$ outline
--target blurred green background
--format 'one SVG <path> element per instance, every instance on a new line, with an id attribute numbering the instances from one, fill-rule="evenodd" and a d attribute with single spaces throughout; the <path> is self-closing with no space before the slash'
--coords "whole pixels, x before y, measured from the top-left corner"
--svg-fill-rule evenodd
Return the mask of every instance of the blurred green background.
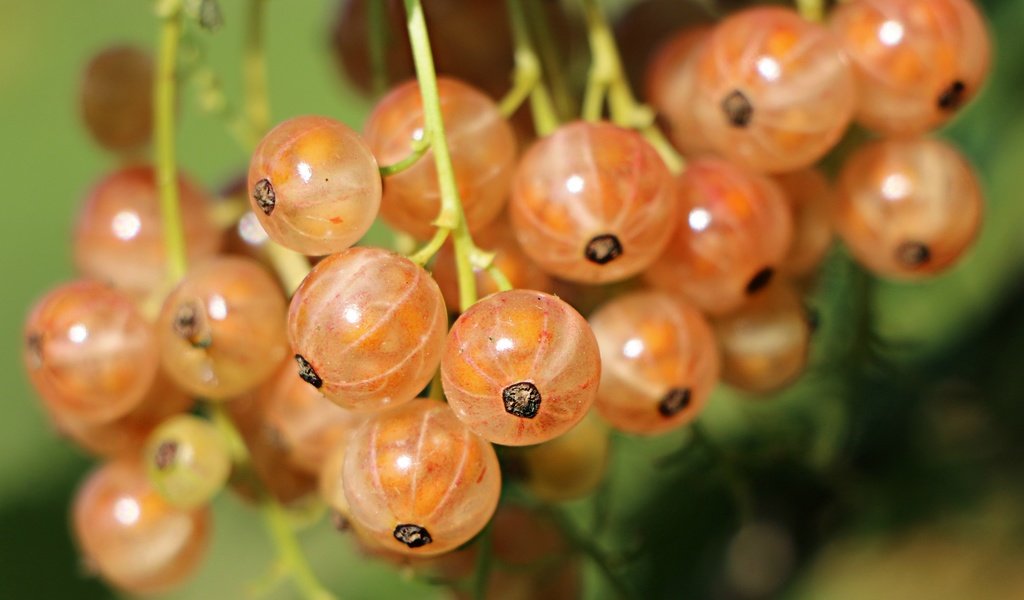
<path id="1" fill-rule="evenodd" d="M 957 268 L 933 281 L 912 285 L 884 284 L 863 277 L 838 251 L 826 268 L 813 302 L 824 316 L 810 373 L 797 386 L 767 403 L 720 390 L 703 422 L 716 450 L 693 448 L 685 433 L 654 439 L 617 438 L 610 483 L 600 495 L 611 516 L 599 542 L 622 553 L 639 544 L 640 556 L 622 569 L 640 597 L 914 597 L 921 587 L 901 596 L 879 583 L 878 556 L 891 557 L 905 578 L 918 573 L 920 587 L 934 577 L 927 565 L 957 565 L 990 591 L 994 573 L 1020 572 L 1020 491 L 1024 432 L 1024 316 L 1019 309 L 1024 301 L 1024 117 L 1024 45 L 1020 40 L 1024 1 L 983 1 L 998 43 L 995 67 L 988 89 L 944 134 L 955 141 L 978 167 L 987 191 L 989 212 L 979 244 Z M 115 42 L 151 44 L 157 30 L 150 3 L 142 0 L 0 1 L 0 125 L 5 214 L 0 220 L 3 274 L 7 279 L 0 318 L 0 385 L 6 395 L 0 413 L 0 598 L 107 598 L 111 593 L 83 575 L 68 537 L 67 502 L 90 461 L 52 434 L 20 368 L 21 322 L 31 302 L 55 284 L 73 277 L 68 240 L 76 209 L 89 186 L 115 165 L 114 159 L 93 146 L 79 122 L 76 101 L 81 68 L 92 53 Z M 305 112 L 331 115 L 358 127 L 371 105 L 345 88 L 326 52 L 326 25 L 334 10 L 334 1 L 269 1 L 267 49 L 274 121 Z M 273 558 L 256 514 L 232 498 L 222 498 L 216 505 L 216 529 L 211 555 L 198 577 L 175 598 L 239 598 Z M 440 591 L 355 556 L 350 542 L 322 526 L 301 536 L 317 570 L 341 598 L 427 597 Z M 179 155 L 184 169 L 214 189 L 240 172 L 248 160 L 217 120 L 199 112 L 189 89 L 182 100 Z M 222 0 L 227 27 L 206 39 L 209 62 L 223 78 L 229 97 L 238 98 L 243 0 Z M 772 587 L 743 588 L 733 571 L 758 572 L 759 567 L 782 578 Z M 588 597 L 609 595 L 592 566 L 587 569 Z M 735 510 L 737 489 L 754 498 L 752 518 Z M 587 516 L 593 507 L 582 502 L 573 513 Z M 790 562 L 772 566 L 780 551 Z"/>

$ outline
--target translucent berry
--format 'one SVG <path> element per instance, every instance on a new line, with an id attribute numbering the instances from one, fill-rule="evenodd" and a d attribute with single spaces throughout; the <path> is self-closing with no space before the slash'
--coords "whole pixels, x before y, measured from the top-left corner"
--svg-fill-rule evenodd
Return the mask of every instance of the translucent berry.
<path id="1" fill-rule="evenodd" d="M 562 436 L 544 443 L 523 448 L 520 454 L 526 473 L 526 486 L 540 499 L 550 503 L 582 498 L 594 491 L 604 479 L 608 468 L 609 450 L 609 433 L 607 425 L 591 410 L 582 421 Z"/>
<path id="2" fill-rule="evenodd" d="M 80 88 L 81 113 L 86 126 L 93 138 L 102 146 L 115 151 L 133 151 L 148 143 L 152 134 L 153 118 L 152 112 L 153 106 L 152 94 L 154 77 L 154 68 L 151 56 L 142 49 L 131 46 L 115 46 L 106 49 L 93 56 L 85 69 Z"/>
<path id="3" fill-rule="evenodd" d="M 851 62 L 859 84 L 857 120 L 867 127 L 886 135 L 913 135 L 923 133 L 944 123 L 977 94 L 985 80 L 990 66 L 991 42 L 982 16 L 971 0 L 859 0 L 837 6 L 831 20 L 832 30 Z"/>
<path id="4" fill-rule="evenodd" d="M 493 100 L 478 90 L 457 80 L 442 77 L 438 81 L 441 109 L 456 181 L 468 225 L 474 232 L 495 220 L 504 208 L 516 159 L 516 136 Z M 429 238 L 434 230 L 433 224 L 442 206 L 434 155 L 429 150 L 407 169 L 386 178 L 381 214 L 391 226 L 419 238 Z M 409 157 L 414 141 L 422 139 L 424 127 L 422 101 L 418 84 L 410 81 L 394 89 L 377 104 L 365 127 L 365 137 L 381 165 L 391 165 Z"/>
<path id="5" fill-rule="evenodd" d="M 793 217 L 781 190 L 770 180 L 718 159 L 703 159 L 690 163 L 679 181 L 678 195 L 679 211 L 675 231 L 665 252 L 647 273 L 647 280 L 657 287 L 680 294 L 705 313 L 721 314 L 735 309 L 769 283 L 785 258 L 793 237 Z"/>
<path id="6" fill-rule="evenodd" d="M 515 232 L 525 252 L 544 270 L 558 277 L 584 283 L 604 283 L 624 279 L 641 271 L 654 261 L 669 239 L 675 210 L 672 177 L 655 150 L 636 132 L 606 123 L 574 122 L 559 129 L 533 146 L 520 162 L 515 179 L 510 213 Z"/>
<path id="7" fill-rule="evenodd" d="M 696 60 L 697 92 L 692 101 L 705 135 L 717 153 L 745 167 L 764 172 L 785 172 L 809 166 L 831 149 L 844 133 L 853 115 L 856 99 L 854 76 L 837 43 L 825 27 L 804 19 L 791 9 L 768 7 L 744 10 L 729 17 L 717 26 Z"/>
<path id="8" fill-rule="evenodd" d="M 618 16 L 614 16 L 614 34 L 619 48 L 624 70 L 633 89 L 644 90 L 652 64 L 657 61 L 661 50 L 670 44 L 672 39 L 683 30 L 695 28 L 709 23 L 711 18 L 707 9 L 699 4 L 674 0 L 646 0 L 626 5 Z M 724 12 L 731 9 L 735 0 L 718 0 L 717 8 Z M 644 96 L 647 101 L 651 101 L 651 96 Z"/>
<path id="9" fill-rule="evenodd" d="M 669 135 L 674 146 L 688 157 L 702 156 L 711 153 L 711 146 L 704 134 L 696 113 L 692 99 L 695 93 L 697 49 L 707 41 L 712 31 L 710 25 L 684 29 L 673 37 L 658 50 L 648 67 L 646 78 L 646 93 L 649 104 L 667 121 Z"/>
<path id="10" fill-rule="evenodd" d="M 143 454 L 148 477 L 161 497 L 173 506 L 184 509 L 198 508 L 208 503 L 225 485 L 231 469 L 231 459 L 226 442 L 218 430 L 207 421 L 190 415 L 178 415 L 164 422 L 153 432 L 148 440 Z"/>
<path id="11" fill-rule="evenodd" d="M 806 308 L 797 294 L 786 285 L 778 283 L 737 311 L 714 321 L 714 328 L 722 352 L 722 379 L 730 385 L 749 392 L 766 393 L 785 387 L 802 373 L 806 365 L 812 326 Z"/>
<path id="12" fill-rule="evenodd" d="M 149 482 L 139 461 L 135 459 L 107 463 L 90 474 L 77 491 L 72 508 L 73 530 L 83 555 L 102 577 L 118 588 L 133 594 L 149 594 L 164 593 L 181 584 L 196 571 L 205 553 L 210 532 L 210 514 L 207 507 L 191 511 L 174 508 L 163 500 Z"/>
<path id="13" fill-rule="evenodd" d="M 113 172 L 94 187 L 80 210 L 74 232 L 74 260 L 80 272 L 94 279 L 104 281 L 142 297 L 166 283 L 166 251 L 154 169 L 148 166 L 132 166 Z M 215 255 L 221 245 L 218 231 L 209 214 L 210 201 L 205 193 L 184 177 L 178 176 L 179 198 L 187 253 L 190 263 Z"/>
<path id="14" fill-rule="evenodd" d="M 200 264 L 193 268 L 167 297 L 157 321 L 162 363 L 169 376 L 184 389 L 208 399 L 225 400 L 254 388 L 268 378 L 286 355 L 288 349 L 284 322 L 286 307 L 284 295 L 278 284 L 259 263 L 240 257 L 221 257 Z"/>
<path id="15" fill-rule="evenodd" d="M 837 230 L 856 259 L 873 271 L 883 276 L 906 279 L 935 274 L 950 266 L 966 251 L 978 233 L 983 211 L 982 194 L 974 171 L 970 164 L 949 144 L 935 139 L 919 138 L 908 140 L 883 140 L 864 145 L 848 158 L 841 171 L 838 187 L 838 203 L 835 213 Z"/>
<path id="16" fill-rule="evenodd" d="M 486 251 L 495 253 L 493 264 L 504 274 L 515 289 L 533 289 L 551 292 L 554 285 L 553 280 L 537 266 L 525 253 L 520 246 L 507 219 L 500 218 L 473 236 L 476 245 Z M 459 293 L 453 246 L 449 243 L 440 248 L 431 273 L 438 284 L 447 305 L 451 310 L 457 310 L 459 306 Z M 478 297 L 485 297 L 500 290 L 486 271 L 474 269 Z"/>
<path id="17" fill-rule="evenodd" d="M 496 455 L 492 446 L 469 430 L 444 403 L 426 399 L 414 401 L 374 416 L 355 432 L 350 440 L 345 459 L 343 487 L 354 519 L 379 544 L 401 553 L 429 555 L 447 552 L 467 542 L 487 524 L 498 503 L 501 485 L 501 477 Z"/>
<path id="18" fill-rule="evenodd" d="M 629 433 L 656 434 L 674 429 L 693 421 L 705 406 L 719 375 L 719 359 L 713 332 L 701 314 L 687 303 L 664 292 L 642 291 L 618 297 L 593 314 L 590 322 L 599 345 L 602 359 L 602 376 L 596 408 L 613 427 Z"/>
<path id="19" fill-rule="evenodd" d="M 288 330 L 300 377 L 340 406 L 360 410 L 375 410 L 409 401 L 427 385 L 439 364 L 447 327 L 447 316 L 440 290 L 427 272 L 406 258 L 386 250 L 359 247 L 332 256 L 317 265 L 294 294 L 288 317 Z"/>
<path id="20" fill-rule="evenodd" d="M 443 388 L 454 413 L 477 434 L 495 443 L 517 446 L 540 443 L 562 435 L 582 419 L 594 401 L 601 370 L 599 351 L 589 325 L 573 308 L 556 297 L 536 291 L 514 290 L 493 295 L 477 303 L 459 317 L 450 331 L 441 367 Z"/>
<path id="21" fill-rule="evenodd" d="M 792 277 L 805 277 L 811 275 L 820 264 L 831 246 L 833 238 L 833 229 L 831 211 L 834 206 L 834 191 L 826 176 L 816 169 L 807 169 L 773 177 L 783 192 L 793 213 L 794 221 L 794 231 L 793 240 L 788 253 L 781 266 L 781 272 Z"/>
<path id="22" fill-rule="evenodd" d="M 127 295 L 97 282 L 79 281 L 55 288 L 36 304 L 26 321 L 23 336 L 23 356 L 30 380 L 50 411 L 64 419 L 87 423 L 107 422 L 127 414 L 140 405 L 155 378 L 159 362 L 154 332 Z"/>
<path id="23" fill-rule="evenodd" d="M 301 116 L 284 121 L 266 134 L 254 152 L 248 174 L 249 197 L 252 210 L 269 236 L 277 242 L 300 253 L 311 255 L 324 255 L 341 251 L 355 244 L 370 228 L 380 208 L 382 187 L 377 160 L 359 134 L 340 122 L 321 116 Z"/>
<path id="24" fill-rule="evenodd" d="M 343 472 L 349 439 L 347 436 L 346 438 L 330 448 L 322 463 L 318 476 L 318 489 L 320 497 L 330 510 L 335 527 L 340 530 L 348 529 L 352 526 L 350 506 L 346 497 L 344 489 Z"/>

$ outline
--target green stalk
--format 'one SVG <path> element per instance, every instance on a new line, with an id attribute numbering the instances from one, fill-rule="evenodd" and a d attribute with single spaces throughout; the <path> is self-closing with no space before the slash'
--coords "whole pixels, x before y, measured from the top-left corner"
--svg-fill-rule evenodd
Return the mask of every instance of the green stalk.
<path id="1" fill-rule="evenodd" d="M 515 63 L 516 67 L 515 87 L 501 104 L 502 113 L 509 117 L 523 100 L 529 97 L 536 131 L 542 135 L 547 135 L 559 126 L 559 119 L 549 90 L 542 74 L 541 62 L 531 38 L 523 8 L 522 0 L 506 0 L 515 46 Z"/>
<path id="2" fill-rule="evenodd" d="M 803 18 L 809 21 L 819 23 L 823 21 L 825 15 L 824 0 L 796 0 L 797 9 Z"/>
<path id="3" fill-rule="evenodd" d="M 177 82 L 177 58 L 182 30 L 182 14 L 179 8 L 175 8 L 161 17 L 160 37 L 154 95 L 156 163 L 156 174 L 167 264 L 167 277 L 175 283 L 183 277 L 187 269 L 187 256 L 178 193 L 175 130 L 175 101 Z"/>

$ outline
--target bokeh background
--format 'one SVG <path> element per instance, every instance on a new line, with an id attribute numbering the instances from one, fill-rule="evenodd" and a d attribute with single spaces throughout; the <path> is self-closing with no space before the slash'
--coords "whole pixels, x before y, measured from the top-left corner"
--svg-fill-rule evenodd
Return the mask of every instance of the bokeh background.
<path id="1" fill-rule="evenodd" d="M 809 374 L 792 389 L 771 399 L 752 399 L 721 389 L 701 422 L 714 445 L 694 444 L 686 432 L 650 439 L 617 437 L 608 485 L 599 493 L 603 526 L 592 528 L 598 542 L 620 558 L 622 574 L 640 598 L 695 598 L 1024 598 L 1024 472 L 1024 184 L 1024 44 L 1020 37 L 1024 3 L 1017 0 L 982 1 L 997 43 L 995 68 L 986 92 L 941 134 L 955 141 L 978 168 L 987 191 L 988 211 L 982 236 L 969 256 L 948 274 L 923 284 L 888 284 L 866 277 L 837 250 L 824 270 L 812 303 L 823 316 Z M 50 287 L 73 277 L 68 240 L 77 207 L 88 188 L 116 163 L 91 143 L 79 121 L 76 102 L 80 71 L 90 54 L 115 42 L 151 45 L 158 25 L 144 0 L 0 0 L 0 172 L 2 176 L 0 353 L 0 598 L 110 598 L 114 594 L 84 575 L 68 536 L 67 507 L 73 490 L 91 462 L 51 432 L 20 367 L 21 323 L 31 302 Z M 270 0 L 268 18 L 268 57 L 274 120 L 305 113 L 325 114 L 359 127 L 371 103 L 345 87 L 327 53 L 327 26 L 336 4 L 327 0 Z M 241 598 L 270 563 L 273 555 L 255 512 L 229 496 L 216 502 L 216 529 L 209 559 L 196 579 L 174 598 Z M 322 579 L 343 598 L 434 597 L 442 590 L 357 556 L 349 540 L 320 525 L 300 536 Z M 180 161 L 195 178 L 215 188 L 240 173 L 248 160 L 217 119 L 199 111 L 192 90 L 186 89 L 181 104 Z M 229 97 L 239 98 L 242 0 L 222 0 L 227 27 L 205 40 L 208 62 L 222 77 Z M 611 595 L 591 564 L 585 569 L 587 597 Z M 567 507 L 590 530 L 595 503 L 583 502 Z M 286 588 L 271 597 L 292 597 Z"/>

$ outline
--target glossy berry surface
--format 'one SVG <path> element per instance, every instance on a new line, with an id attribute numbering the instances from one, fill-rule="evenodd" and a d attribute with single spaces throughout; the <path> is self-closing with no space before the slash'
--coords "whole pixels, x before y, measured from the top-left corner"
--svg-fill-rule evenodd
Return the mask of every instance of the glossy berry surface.
<path id="1" fill-rule="evenodd" d="M 74 259 L 78 270 L 86 276 L 109 283 L 140 296 L 147 294 L 165 283 L 167 259 L 154 170 L 148 166 L 133 166 L 117 170 L 105 177 L 91 190 L 79 212 L 73 235 Z M 203 191 L 183 176 L 178 176 L 179 198 L 187 254 L 190 263 L 215 255 L 220 245 L 219 233 L 209 214 L 210 199 Z"/>
<path id="2" fill-rule="evenodd" d="M 136 150 L 148 143 L 152 134 L 153 122 L 153 104 L 152 95 L 154 75 L 154 66 L 151 56 L 142 49 L 132 46 L 115 46 L 106 49 L 93 56 L 85 67 L 80 89 L 81 115 L 88 131 L 101 146 L 116 151 L 131 151 Z"/>
<path id="3" fill-rule="evenodd" d="M 340 122 L 321 116 L 299 116 L 279 124 L 265 136 L 255 150 L 249 169 L 248 180 L 249 197 L 252 210 L 269 236 L 282 245 L 307 255 L 324 255 L 341 251 L 355 244 L 371 226 L 380 208 L 382 186 L 377 161 L 359 133 Z"/>
<path id="4" fill-rule="evenodd" d="M 739 310 L 714 322 L 715 332 L 721 349 L 723 381 L 736 388 L 755 393 L 766 393 L 780 389 L 791 383 L 804 371 L 807 361 L 811 330 L 807 309 L 797 294 L 786 285 L 779 282 Z"/>
<path id="5" fill-rule="evenodd" d="M 166 503 L 150 484 L 136 457 L 108 463 L 91 473 L 78 490 L 73 501 L 72 514 L 73 531 L 83 554 L 102 577 L 118 588 L 134 594 L 153 594 L 165 592 L 184 582 L 196 571 L 205 553 L 211 527 L 209 510 L 205 508 L 192 511 L 177 509 Z"/>
<path id="6" fill-rule="evenodd" d="M 679 210 L 675 231 L 663 255 L 647 272 L 647 280 L 657 287 L 680 294 L 706 313 L 721 314 L 735 309 L 765 286 L 774 276 L 787 253 L 793 237 L 793 218 L 780 189 L 769 179 L 717 159 L 703 159 L 690 163 L 679 180 L 678 192 Z"/>
<path id="7" fill-rule="evenodd" d="M 468 541 L 486 525 L 497 506 L 501 487 L 501 477 L 496 455 L 492 446 L 469 430 L 443 402 L 421 399 L 376 415 L 357 430 L 350 440 L 345 459 L 343 484 L 353 520 L 367 532 L 377 544 L 404 554 L 432 555 L 449 551 Z"/>
<path id="8" fill-rule="evenodd" d="M 675 208 L 672 177 L 655 150 L 638 133 L 606 123 L 573 122 L 560 128 L 534 145 L 522 159 L 516 173 L 510 210 L 514 230 L 525 252 L 545 271 L 561 278 L 584 283 L 605 283 L 620 280 L 636 274 L 653 262 L 664 247 L 670 235 Z"/>
<path id="9" fill-rule="evenodd" d="M 674 146 L 687 157 L 703 156 L 711 153 L 711 146 L 704 134 L 692 101 L 696 88 L 696 57 L 700 54 L 696 51 L 707 42 L 712 30 L 711 26 L 700 26 L 682 30 L 659 48 L 646 69 L 646 94 L 648 102 L 667 122 L 669 136 Z"/>
<path id="10" fill-rule="evenodd" d="M 442 382 L 446 397 L 455 414 L 475 432 L 493 443 L 516 446 L 540 443 L 562 435 L 583 418 L 596 397 L 601 368 L 598 345 L 588 324 L 572 307 L 554 296 L 531 290 L 513 290 L 493 295 L 475 304 L 455 322 L 449 335 L 441 365 Z"/>
<path id="11" fill-rule="evenodd" d="M 328 398 L 345 408 L 360 410 L 375 410 L 409 401 L 428 384 L 441 358 L 447 326 L 447 315 L 440 290 L 427 272 L 404 257 L 385 250 L 359 247 L 331 256 L 317 265 L 294 294 L 288 316 L 289 336 L 301 377 Z"/>
<path id="12" fill-rule="evenodd" d="M 835 203 L 835 193 L 833 187 L 824 174 L 814 168 L 798 171 L 773 177 L 783 193 L 793 214 L 794 232 L 792 244 L 781 266 L 782 273 L 791 277 L 806 277 L 812 275 L 824 259 L 831 246 L 834 236 L 831 212 Z"/>
<path id="13" fill-rule="evenodd" d="M 764 172 L 785 172 L 809 166 L 823 156 L 842 136 L 853 115 L 856 93 L 854 76 L 837 43 L 826 28 L 806 20 L 791 9 L 768 7 L 747 9 L 727 18 L 717 26 L 696 60 L 697 94 L 692 100 L 705 135 L 718 154 L 745 167 Z"/>
<path id="14" fill-rule="evenodd" d="M 231 460 L 225 438 L 210 422 L 191 415 L 178 415 L 167 420 L 154 430 L 147 442 L 143 453 L 148 478 L 162 498 L 173 506 L 184 509 L 198 508 L 211 501 L 213 497 L 225 484 L 231 469 Z"/>
<path id="15" fill-rule="evenodd" d="M 288 350 L 285 326 L 286 301 L 280 286 L 258 262 L 240 257 L 220 257 L 195 266 L 167 297 L 157 321 L 162 364 L 170 377 L 184 389 L 208 399 L 225 400 L 254 388 L 268 378 L 286 355 Z"/>
<path id="16" fill-rule="evenodd" d="M 599 486 L 606 476 L 610 452 L 609 430 L 607 425 L 592 409 L 581 422 L 561 436 L 544 443 L 523 448 L 521 456 L 526 474 L 525 485 L 538 498 L 547 502 L 557 502 L 582 498 L 590 494 Z"/>
<path id="17" fill-rule="evenodd" d="M 23 356 L 30 380 L 49 410 L 64 419 L 85 423 L 102 423 L 121 417 L 139 406 L 156 376 L 159 361 L 154 332 L 137 309 L 130 297 L 112 288 L 93 281 L 79 281 L 56 288 L 38 302 L 26 320 L 23 341 Z"/>
<path id="18" fill-rule="evenodd" d="M 953 264 L 968 248 L 978 233 L 983 211 L 982 194 L 974 170 L 958 151 L 947 143 L 936 139 L 921 138 L 910 140 L 886 140 L 865 144 L 848 158 L 841 171 L 838 186 L 838 202 L 835 212 L 836 226 L 842 238 L 857 260 L 879 275 L 895 278 L 913 278 L 938 273 Z"/>
<path id="19" fill-rule="evenodd" d="M 885 135 L 907 136 L 923 133 L 944 123 L 977 94 L 985 80 L 990 66 L 991 42 L 982 17 L 972 0 L 859 0 L 839 5 L 831 17 L 831 28 L 851 62 L 859 84 L 858 121 L 867 127 Z"/>
<path id="20" fill-rule="evenodd" d="M 657 434 L 677 428 L 694 420 L 704 407 L 718 378 L 719 368 L 718 352 L 711 328 L 700 313 L 684 301 L 664 292 L 642 291 L 621 296 L 608 303 L 591 316 L 590 321 L 601 351 L 602 377 L 596 408 L 613 427 L 626 432 L 638 434 Z"/>
<path id="21" fill-rule="evenodd" d="M 478 230 L 496 219 L 505 206 L 516 158 L 516 136 L 493 100 L 480 91 L 458 80 L 441 77 L 437 81 L 442 114 L 456 182 L 470 230 Z M 380 214 L 391 226 L 422 239 L 429 238 L 435 229 L 431 224 L 437 217 L 442 205 L 433 151 L 428 151 L 409 168 L 386 178 Z M 365 133 L 368 144 L 382 165 L 393 165 L 412 154 L 412 142 L 422 138 L 424 125 L 422 101 L 418 84 L 413 80 L 397 87 L 379 102 L 366 123 Z"/>

